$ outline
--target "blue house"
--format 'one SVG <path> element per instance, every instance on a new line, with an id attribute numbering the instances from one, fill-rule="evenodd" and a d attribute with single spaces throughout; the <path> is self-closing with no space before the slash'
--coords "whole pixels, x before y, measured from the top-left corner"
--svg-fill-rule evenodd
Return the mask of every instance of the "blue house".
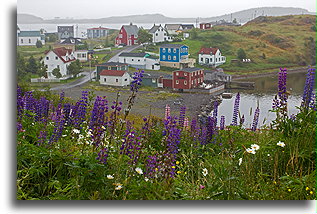
<path id="1" fill-rule="evenodd" d="M 193 67 L 195 62 L 195 60 L 193 59 L 189 59 L 188 46 L 180 44 L 164 44 L 160 46 L 160 62 L 161 66 L 165 66 L 169 67 L 178 68 Z"/>

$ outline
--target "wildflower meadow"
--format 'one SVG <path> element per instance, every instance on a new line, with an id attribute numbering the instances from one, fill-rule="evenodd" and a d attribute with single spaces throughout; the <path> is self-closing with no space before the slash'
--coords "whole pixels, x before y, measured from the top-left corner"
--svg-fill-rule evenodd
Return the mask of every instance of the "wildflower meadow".
<path id="1" fill-rule="evenodd" d="M 48 92 L 30 91 L 21 86 L 17 86 L 17 196 L 17 200 L 312 200 L 316 199 L 316 163 L 315 131 L 316 125 L 315 70 L 310 68 L 307 72 L 307 77 L 301 104 L 297 115 L 288 115 L 288 93 L 286 89 L 287 70 L 282 68 L 279 74 L 278 90 L 272 102 L 272 111 L 276 113 L 276 118 L 270 125 L 259 127 L 258 120 L 262 110 L 258 107 L 255 111 L 252 128 L 248 129 L 243 126 L 244 118 L 239 116 L 240 93 L 236 95 L 232 118 L 226 118 L 222 115 L 218 115 L 218 103 L 214 102 L 214 109 L 211 115 L 203 121 L 187 117 L 186 106 L 181 106 L 178 115 L 171 115 L 171 107 L 167 105 L 164 115 L 160 118 L 149 115 L 143 118 L 132 117 L 131 110 L 138 94 L 138 90 L 142 82 L 143 71 L 135 72 L 130 88 L 131 94 L 126 103 L 119 101 L 120 92 L 115 100 L 107 100 L 107 97 L 94 96 L 91 92 L 83 91 L 82 96 L 77 102 L 61 94 L 55 95 Z M 230 125 L 225 126 L 225 121 L 232 121 Z"/>

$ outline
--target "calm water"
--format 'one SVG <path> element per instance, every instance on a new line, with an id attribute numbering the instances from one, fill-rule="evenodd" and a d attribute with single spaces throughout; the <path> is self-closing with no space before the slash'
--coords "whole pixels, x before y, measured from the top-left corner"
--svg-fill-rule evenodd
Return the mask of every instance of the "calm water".
<path id="1" fill-rule="evenodd" d="M 81 38 L 86 38 L 87 29 L 90 28 L 95 27 L 99 27 L 99 26 L 118 30 L 120 29 L 122 25 L 127 25 L 130 23 L 117 23 L 113 24 L 105 23 L 78 24 L 74 23 L 69 23 L 71 24 L 18 24 L 19 28 L 23 31 L 36 30 L 45 29 L 48 33 L 57 32 L 57 26 L 74 26 L 75 36 Z M 139 27 L 143 27 L 145 29 L 150 29 L 153 25 L 154 23 L 132 23 Z M 164 25 L 169 23 L 155 23 L 157 25 L 161 24 Z M 193 23 L 186 23 L 189 24 L 195 24 Z"/>
<path id="2" fill-rule="evenodd" d="M 232 114 L 233 110 L 234 102 L 237 92 L 240 92 L 241 99 L 240 102 L 240 114 L 245 116 L 245 127 L 251 128 L 255 110 L 258 104 L 259 105 L 260 111 L 259 125 L 262 126 L 265 124 L 267 125 L 275 119 L 275 114 L 269 111 L 272 107 L 272 101 L 277 92 L 278 75 L 263 77 L 241 80 L 242 81 L 255 81 L 255 90 L 236 90 L 228 91 L 233 93 L 233 97 L 230 99 L 223 99 L 223 100 L 219 107 L 219 111 L 218 115 L 224 115 L 226 120 L 226 125 L 229 125 L 232 121 Z M 287 90 L 291 92 L 288 101 L 288 115 L 295 114 L 299 111 L 295 106 L 300 106 L 301 100 L 306 78 L 306 73 L 295 73 L 287 75 Z"/>

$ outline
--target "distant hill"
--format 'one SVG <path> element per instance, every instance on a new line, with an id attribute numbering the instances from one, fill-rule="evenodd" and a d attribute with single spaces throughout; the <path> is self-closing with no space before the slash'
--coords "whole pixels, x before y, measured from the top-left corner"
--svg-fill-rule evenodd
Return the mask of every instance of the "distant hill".
<path id="1" fill-rule="evenodd" d="M 33 24 L 42 23 L 45 21 L 41 18 L 33 15 L 27 14 L 18 14 L 17 17 L 17 23 L 20 24 L 18 23 L 25 24 Z"/>
<path id="2" fill-rule="evenodd" d="M 222 20 L 231 21 L 235 19 L 240 23 L 245 23 L 257 17 L 262 16 L 275 16 L 296 15 L 304 15 L 302 14 L 309 15 L 316 15 L 316 13 L 310 12 L 308 10 L 300 8 L 284 7 L 261 7 L 259 8 L 254 8 L 236 12 L 233 13 L 220 16 L 205 18 L 201 18 L 200 21 L 204 22 Z"/>
<path id="3" fill-rule="evenodd" d="M 189 18 L 177 18 L 167 17 L 161 14 L 147 14 L 141 15 L 119 16 L 115 16 L 97 19 L 51 19 L 45 20 L 39 17 L 33 15 L 23 14 L 17 14 L 17 24 L 42 23 L 75 23 L 73 22 L 80 23 L 130 23 L 128 22 L 140 23 L 194 23 L 197 21 L 197 17 Z M 222 20 L 231 21 L 235 18 L 239 23 L 244 23 L 253 19 L 259 16 L 276 16 L 291 15 L 312 14 L 316 14 L 304 9 L 300 8 L 282 7 L 263 7 L 259 8 L 254 8 L 228 14 L 220 16 L 203 18 L 199 18 L 199 22 L 204 22 Z"/>

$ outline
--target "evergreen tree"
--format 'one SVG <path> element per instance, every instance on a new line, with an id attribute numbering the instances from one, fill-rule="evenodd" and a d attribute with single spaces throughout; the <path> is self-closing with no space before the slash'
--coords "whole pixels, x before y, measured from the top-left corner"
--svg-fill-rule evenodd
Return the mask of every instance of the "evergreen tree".
<path id="1" fill-rule="evenodd" d="M 39 65 L 38 73 L 40 77 L 45 76 L 43 77 L 47 78 L 47 67 L 44 63 L 43 60 Z"/>
<path id="2" fill-rule="evenodd" d="M 17 70 L 18 76 L 23 75 L 24 72 L 25 74 L 26 70 L 26 62 L 24 58 L 18 50 L 17 55 L 17 62 L 16 60 Z"/>
<path id="3" fill-rule="evenodd" d="M 36 45 L 37 48 L 42 48 L 43 46 L 42 42 L 39 40 L 37 40 Z"/>
<path id="4" fill-rule="evenodd" d="M 60 72 L 60 69 L 58 68 L 54 68 L 52 72 L 53 75 L 57 78 L 61 78 L 62 76 Z"/>
<path id="5" fill-rule="evenodd" d="M 237 58 L 241 60 L 246 59 L 246 55 L 245 51 L 241 48 L 239 50 L 238 48 L 237 54 Z"/>
<path id="6" fill-rule="evenodd" d="M 75 76 L 76 78 L 77 76 L 81 71 L 82 73 L 82 67 L 80 62 L 77 58 L 77 60 L 72 62 L 67 68 L 67 69 L 69 73 L 70 74 Z"/>
<path id="7" fill-rule="evenodd" d="M 142 28 L 141 28 L 138 33 L 138 40 L 139 44 L 147 43 L 151 43 L 152 41 L 152 34 L 148 33 L 148 31 Z"/>
<path id="8" fill-rule="evenodd" d="M 39 67 L 37 62 L 33 56 L 31 56 L 28 60 L 28 61 L 26 65 L 26 72 L 37 73 L 38 71 L 38 69 Z"/>

